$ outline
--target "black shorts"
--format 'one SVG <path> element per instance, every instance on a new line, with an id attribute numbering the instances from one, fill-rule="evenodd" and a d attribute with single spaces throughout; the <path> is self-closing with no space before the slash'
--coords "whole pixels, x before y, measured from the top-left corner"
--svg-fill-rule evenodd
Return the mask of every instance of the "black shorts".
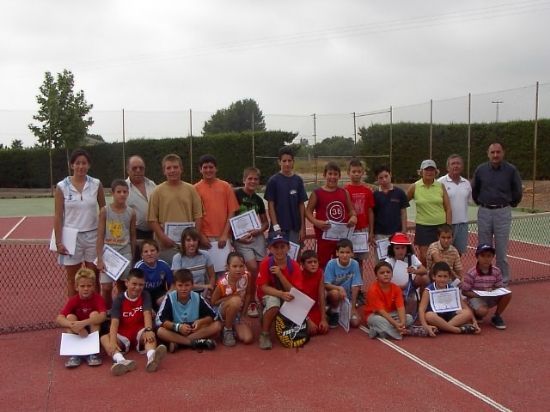
<path id="1" fill-rule="evenodd" d="M 432 243 L 438 241 L 438 228 L 442 225 L 426 225 L 416 224 L 415 233 L 414 244 L 421 246 L 428 246 Z"/>

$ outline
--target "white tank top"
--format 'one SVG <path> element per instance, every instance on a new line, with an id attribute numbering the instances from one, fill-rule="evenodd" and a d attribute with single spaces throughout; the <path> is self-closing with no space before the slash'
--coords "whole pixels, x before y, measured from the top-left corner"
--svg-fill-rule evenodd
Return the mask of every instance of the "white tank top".
<path id="1" fill-rule="evenodd" d="M 86 175 L 86 181 L 81 194 L 73 185 L 69 176 L 58 183 L 57 186 L 63 194 L 64 198 L 64 210 L 63 225 L 69 227 L 78 229 L 79 232 L 85 232 L 93 230 L 97 230 L 98 224 L 98 204 L 97 197 L 99 188 L 101 184 L 98 179 Z"/>

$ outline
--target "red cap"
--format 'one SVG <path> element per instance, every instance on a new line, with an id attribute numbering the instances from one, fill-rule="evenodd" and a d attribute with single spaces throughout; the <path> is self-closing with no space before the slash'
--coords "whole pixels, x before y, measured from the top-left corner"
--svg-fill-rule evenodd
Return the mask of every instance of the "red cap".
<path id="1" fill-rule="evenodd" d="M 399 232 L 396 232 L 390 239 L 390 243 L 392 244 L 405 245 L 409 245 L 412 243 L 411 242 L 407 234 Z"/>

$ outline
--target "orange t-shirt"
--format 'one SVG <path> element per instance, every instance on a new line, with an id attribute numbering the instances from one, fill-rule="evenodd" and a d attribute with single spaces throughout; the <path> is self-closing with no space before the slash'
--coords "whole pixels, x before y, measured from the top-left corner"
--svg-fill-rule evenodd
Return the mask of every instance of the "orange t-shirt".
<path id="1" fill-rule="evenodd" d="M 239 204 L 232 188 L 228 183 L 220 179 L 216 179 L 210 184 L 202 180 L 194 185 L 201 199 L 203 207 L 202 229 L 203 234 L 209 237 L 220 237 L 228 219 L 231 214 L 238 210 Z"/>
<path id="2" fill-rule="evenodd" d="M 379 310 L 384 310 L 388 312 L 392 312 L 400 308 L 404 307 L 404 303 L 401 288 L 391 282 L 389 290 L 382 290 L 378 281 L 375 281 L 368 289 L 366 298 L 367 302 L 365 306 L 365 320 L 373 313 Z"/>

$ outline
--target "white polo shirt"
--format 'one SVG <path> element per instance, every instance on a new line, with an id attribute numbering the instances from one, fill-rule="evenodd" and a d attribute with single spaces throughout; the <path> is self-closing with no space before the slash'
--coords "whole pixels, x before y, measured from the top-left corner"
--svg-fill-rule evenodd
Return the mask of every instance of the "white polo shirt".
<path id="1" fill-rule="evenodd" d="M 98 192 L 101 182 L 97 179 L 86 175 L 86 181 L 81 193 L 73 185 L 69 176 L 57 183 L 57 188 L 59 188 L 63 194 L 64 200 L 64 208 L 63 225 L 69 227 L 77 229 L 81 232 L 85 232 L 93 230 L 97 230 L 98 224 Z"/>
<path id="2" fill-rule="evenodd" d="M 144 176 L 144 181 L 146 193 L 146 197 L 144 197 L 140 190 L 136 186 L 132 184 L 129 178 L 126 179 L 129 189 L 129 195 L 127 199 L 127 205 L 136 210 L 136 228 L 143 231 L 147 231 L 151 230 L 148 224 L 147 218 L 148 210 L 148 200 L 156 187 L 156 184 L 151 180 L 145 177 Z"/>
<path id="3" fill-rule="evenodd" d="M 438 181 L 444 185 L 450 200 L 452 215 L 452 224 L 464 223 L 468 222 L 468 205 L 471 198 L 472 189 L 470 182 L 461 176 L 458 184 L 453 181 L 448 174 L 439 178 Z"/>

